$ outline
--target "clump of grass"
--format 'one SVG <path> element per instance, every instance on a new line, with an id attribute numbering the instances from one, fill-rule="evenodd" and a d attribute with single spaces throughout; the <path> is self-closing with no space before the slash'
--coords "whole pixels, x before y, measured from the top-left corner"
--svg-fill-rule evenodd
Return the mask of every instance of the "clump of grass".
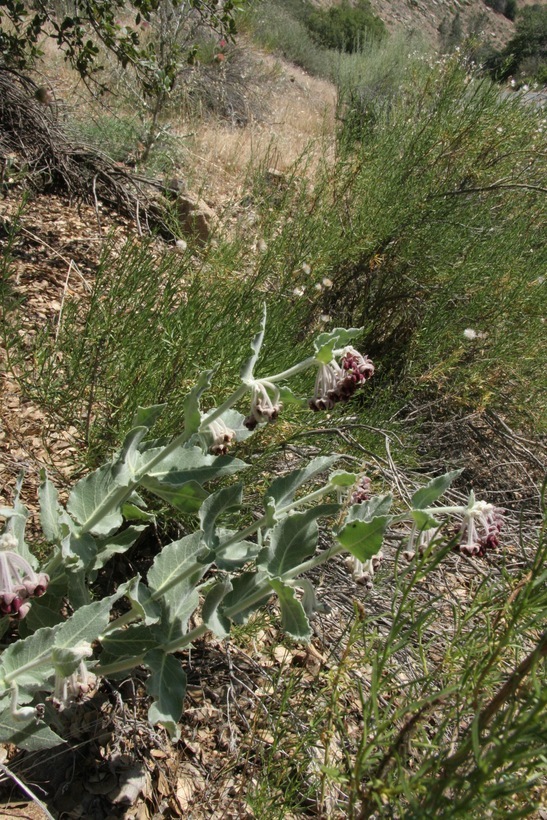
<path id="1" fill-rule="evenodd" d="M 297 2 L 288 2 L 281 0 L 274 3 L 260 3 L 252 6 L 246 14 L 243 25 L 251 33 L 253 38 L 261 47 L 280 55 L 314 75 L 324 77 L 330 76 L 331 56 L 328 50 L 319 44 L 313 36 L 307 24 L 307 11 L 306 4 Z"/>
<path id="2" fill-rule="evenodd" d="M 270 743 L 255 761 L 255 786 L 248 800 L 255 811 L 267 819 L 312 807 L 323 816 L 345 816 L 361 820 L 375 816 L 436 817 L 479 817 L 486 811 L 494 817 L 531 816 L 541 802 L 541 783 L 547 772 L 545 765 L 547 699 L 544 661 L 547 645 L 540 613 L 546 602 L 545 539 L 541 533 L 537 549 L 523 548 L 516 572 L 514 555 L 498 556 L 478 577 L 471 566 L 459 567 L 450 543 L 440 539 L 410 566 L 395 563 L 394 582 L 382 574 L 364 607 L 359 603 L 338 642 L 334 642 L 329 662 L 315 672 L 286 664 L 280 672 L 275 698 L 261 701 L 268 706 L 268 718 L 258 715 L 257 737 L 266 723 Z M 280 803 L 283 784 L 287 783 L 291 802 Z"/>
<path id="3" fill-rule="evenodd" d="M 105 110 L 90 112 L 88 105 L 87 118 L 72 121 L 70 129 L 76 140 L 82 141 L 107 154 L 116 161 L 123 162 L 131 155 L 135 153 L 137 143 L 142 139 L 142 131 L 139 121 L 133 116 L 123 115 Z"/>

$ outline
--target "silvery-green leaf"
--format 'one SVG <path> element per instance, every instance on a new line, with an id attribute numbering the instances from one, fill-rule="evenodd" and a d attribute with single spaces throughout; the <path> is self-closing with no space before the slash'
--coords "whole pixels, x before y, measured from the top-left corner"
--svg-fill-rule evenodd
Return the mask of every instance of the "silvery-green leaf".
<path id="1" fill-rule="evenodd" d="M 277 579 L 270 579 L 270 584 L 278 596 L 281 610 L 281 621 L 282 629 L 291 637 L 297 640 L 308 642 L 312 634 L 310 625 L 302 604 L 296 597 L 294 588 L 285 584 L 281 581 Z"/>
<path id="2" fill-rule="evenodd" d="M 441 523 L 429 514 L 418 509 L 416 510 L 411 510 L 410 515 L 417 526 L 420 530 L 424 530 L 441 527 Z"/>
<path id="3" fill-rule="evenodd" d="M 264 592 L 260 594 L 268 577 L 266 572 L 247 571 L 232 579 L 233 589 L 225 597 L 222 603 L 222 611 L 224 615 L 234 622 L 240 624 L 245 623 L 253 612 L 265 604 L 270 598 L 272 594 L 271 589 L 267 588 Z"/>
<path id="4" fill-rule="evenodd" d="M 23 723 L 15 719 L 9 708 L 0 713 L 0 743 L 10 743 L 28 752 L 38 752 L 66 743 L 63 739 L 52 731 L 44 722 L 33 719 Z"/>
<path id="5" fill-rule="evenodd" d="M 172 655 L 167 654 L 158 649 L 154 649 L 145 656 L 145 664 L 150 668 L 151 674 L 146 684 L 147 691 L 155 699 L 148 712 L 148 719 L 153 725 L 157 723 L 162 724 L 173 740 L 179 739 L 180 731 L 178 724 L 181 718 L 186 690 L 186 676 L 179 660 Z"/>
<path id="6" fill-rule="evenodd" d="M 122 515 L 125 520 L 129 521 L 142 520 L 140 521 L 153 522 L 155 519 L 155 515 L 134 504 L 128 502 L 122 505 L 121 510 Z"/>
<path id="7" fill-rule="evenodd" d="M 232 584 L 229 579 L 224 579 L 216 582 L 207 594 L 202 609 L 202 620 L 213 633 L 217 637 L 223 639 L 230 633 L 230 620 L 219 611 L 219 606 L 225 597 L 232 589 Z"/>
<path id="8" fill-rule="evenodd" d="M 340 457 L 338 454 L 331 456 L 323 456 L 312 459 L 305 467 L 294 471 L 288 474 L 275 479 L 265 493 L 265 499 L 273 499 L 277 508 L 286 506 L 293 501 L 296 490 L 305 483 L 321 473 L 329 469 Z"/>
<path id="9" fill-rule="evenodd" d="M 69 572 L 84 571 L 93 565 L 97 552 L 97 545 L 92 535 L 88 533 L 83 535 L 73 532 L 69 532 L 61 543 L 61 553 L 65 569 Z"/>
<path id="10" fill-rule="evenodd" d="M 16 641 L 8 646 L 4 651 L 0 660 L 0 681 L 4 680 L 7 675 L 11 675 L 16 679 L 19 686 L 29 691 L 43 687 L 45 683 L 54 674 L 51 665 L 47 663 L 47 658 L 54 644 L 55 628 L 46 628 L 38 630 L 23 640 Z M 44 660 L 44 665 L 27 668 L 30 664 L 38 661 L 42 656 Z M 10 688 L 3 686 L 0 694 Z M 27 671 L 22 671 L 24 667 Z"/>
<path id="11" fill-rule="evenodd" d="M 391 507 L 393 500 L 392 494 L 387 494 L 374 497 L 362 503 L 353 505 L 349 508 L 345 523 L 357 520 L 360 521 L 369 521 L 378 516 L 387 515 Z"/>
<path id="12" fill-rule="evenodd" d="M 451 471 L 441 476 L 434 478 L 426 485 L 414 493 L 411 500 L 411 505 L 413 509 L 422 509 L 428 507 L 444 494 L 451 485 L 454 480 L 461 475 L 462 469 Z"/>
<path id="13" fill-rule="evenodd" d="M 167 480 L 174 484 L 182 484 L 190 480 L 202 483 L 221 476 L 230 475 L 247 466 L 242 460 L 229 456 L 215 456 L 203 453 L 202 449 L 195 446 L 186 447 L 182 446 L 176 449 L 147 472 L 147 476 L 161 480 Z M 144 470 L 146 464 L 158 455 L 163 448 L 153 448 L 142 453 L 139 465 L 139 470 Z"/>
<path id="14" fill-rule="evenodd" d="M 188 580 L 195 586 L 208 567 L 199 560 L 208 551 L 201 539 L 201 533 L 197 531 L 167 545 L 156 557 L 148 573 L 147 579 L 149 588 L 152 592 L 156 600 L 170 589 L 183 581 Z"/>
<path id="15" fill-rule="evenodd" d="M 100 675 L 100 668 L 123 659 L 136 658 L 143 656 L 157 645 L 157 638 L 153 631 L 144 624 L 131 624 L 126 628 L 114 630 L 106 634 L 101 640 L 102 649 L 99 660 L 99 665 L 93 669 Z"/>
<path id="16" fill-rule="evenodd" d="M 273 528 L 269 537 L 269 544 L 258 556 L 257 563 L 271 575 L 275 577 L 280 577 L 290 570 L 298 566 L 315 552 L 318 536 L 318 529 L 316 521 L 317 517 L 334 515 L 340 509 L 338 504 L 322 504 L 300 513 L 294 513 L 286 517 Z"/>
<path id="17" fill-rule="evenodd" d="M 111 465 L 107 464 L 77 482 L 70 493 L 67 504 L 67 509 L 81 526 L 86 523 L 109 494 L 118 487 L 122 486 L 113 479 L 111 471 Z M 91 533 L 104 536 L 109 535 L 120 527 L 123 520 L 121 514 L 118 510 L 114 510 L 105 516 L 91 529 Z"/>
<path id="18" fill-rule="evenodd" d="M 97 539 L 96 543 L 97 547 L 97 554 L 92 569 L 96 571 L 105 565 L 110 558 L 114 555 L 123 553 L 133 546 L 142 532 L 147 529 L 147 525 L 132 525 L 117 534 L 104 539 Z"/>
<path id="19" fill-rule="evenodd" d="M 269 530 L 274 526 L 278 519 L 276 512 L 276 503 L 274 499 L 270 497 L 266 497 L 264 501 L 264 518 L 263 531 Z"/>
<path id="20" fill-rule="evenodd" d="M 347 549 L 354 557 L 361 561 L 365 561 L 378 553 L 381 548 L 385 531 L 388 525 L 391 520 L 391 516 L 380 516 L 368 521 L 355 520 L 345 524 L 336 536 L 341 545 Z"/>
<path id="21" fill-rule="evenodd" d="M 130 602 L 134 612 L 138 613 L 146 625 L 150 625 L 158 622 L 161 616 L 161 606 L 159 602 L 152 600 L 149 588 L 144 583 L 136 583 L 129 588 L 126 595 Z"/>
<path id="22" fill-rule="evenodd" d="M 91 602 L 91 597 L 89 588 L 87 582 L 87 575 L 81 571 L 70 571 L 70 568 L 67 568 L 66 576 L 67 588 L 67 597 L 73 609 L 77 610 L 79 608 L 85 606 Z"/>
<path id="23" fill-rule="evenodd" d="M 240 373 L 241 378 L 243 382 L 252 380 L 254 372 L 254 368 L 258 359 L 264 338 L 267 314 L 266 306 L 264 303 L 263 310 L 263 315 L 259 332 L 254 337 L 251 343 L 251 347 L 253 351 L 252 355 L 242 367 Z"/>
<path id="24" fill-rule="evenodd" d="M 262 547 L 257 543 L 245 540 L 234 543 L 225 548 L 223 547 L 223 543 L 229 540 L 235 533 L 235 531 L 218 528 L 217 533 L 219 539 L 219 543 L 215 551 L 214 562 L 219 569 L 229 571 L 242 567 L 248 562 L 255 559 Z"/>
<path id="25" fill-rule="evenodd" d="M 215 532 L 217 518 L 224 513 L 228 511 L 240 508 L 242 501 L 243 485 L 239 483 L 221 489 L 210 495 L 203 503 L 199 514 L 204 542 L 213 550 L 218 544 L 218 537 Z"/>
<path id="26" fill-rule="evenodd" d="M 42 530 L 47 541 L 52 542 L 58 542 L 61 538 L 61 534 L 59 518 L 60 510 L 58 500 L 58 494 L 56 488 L 48 478 L 46 470 L 42 468 L 40 471 L 40 476 L 41 482 L 39 488 L 40 518 Z"/>
<path id="27" fill-rule="evenodd" d="M 357 479 L 357 474 L 348 472 L 341 470 L 337 470 L 330 474 L 329 478 L 329 482 L 334 486 L 341 487 L 349 487 L 354 485 Z"/>
<path id="28" fill-rule="evenodd" d="M 330 612 L 330 607 L 325 603 L 318 599 L 315 588 L 311 582 L 307 578 L 299 577 L 297 581 L 292 581 L 291 586 L 302 588 L 303 594 L 302 603 L 305 612 L 308 617 L 314 614 L 315 612 L 326 613 Z"/>
<path id="29" fill-rule="evenodd" d="M 156 558 L 148 574 L 148 586 L 155 600 L 162 600 L 162 617 L 159 626 L 163 642 L 168 642 L 186 634 L 188 620 L 199 603 L 199 596 L 195 588 L 197 584 L 211 565 L 200 560 L 209 552 L 201 540 L 201 533 L 197 531 L 166 546 Z"/>
<path id="30" fill-rule="evenodd" d="M 149 429 L 153 426 L 161 415 L 166 406 L 165 403 L 144 408 L 139 406 L 133 417 L 132 423 L 132 427 L 139 427 L 143 426 Z"/>
<path id="31" fill-rule="evenodd" d="M 119 586 L 114 594 L 79 608 L 69 619 L 55 628 L 54 645 L 59 648 L 71 648 L 82 643 L 93 643 L 103 632 L 110 619 L 110 612 L 113 604 L 123 596 L 132 582 L 130 581 Z"/>
<path id="32" fill-rule="evenodd" d="M 165 645 L 181 640 L 188 633 L 188 621 L 199 605 L 199 593 L 192 584 L 186 581 L 167 593 L 162 600 L 162 615 L 160 621 L 153 627 L 157 638 L 157 644 Z"/>
<path id="33" fill-rule="evenodd" d="M 113 461 L 111 467 L 112 479 L 121 486 L 127 486 L 134 481 L 140 458 L 139 445 L 146 435 L 148 431 L 147 426 L 138 426 L 129 431 L 125 438 L 120 451 Z"/>
<path id="34" fill-rule="evenodd" d="M 198 432 L 201 423 L 200 400 L 203 393 L 210 387 L 213 376 L 217 368 L 203 372 L 199 377 L 194 387 L 186 397 L 183 402 L 185 429 L 188 438 L 194 433 Z"/>
<path id="35" fill-rule="evenodd" d="M 183 483 L 176 481 L 172 481 L 167 477 L 161 480 L 148 476 L 141 481 L 142 486 L 171 505 L 180 512 L 187 513 L 197 513 L 203 502 L 208 496 L 207 491 L 196 481 L 191 480 Z"/>
<path id="36" fill-rule="evenodd" d="M 330 331 L 321 333 L 314 341 L 314 348 L 316 352 L 316 358 L 320 363 L 328 364 L 332 361 L 334 349 L 338 349 L 347 346 L 351 340 L 362 334 L 363 328 L 353 328 L 349 329 L 337 328 Z"/>

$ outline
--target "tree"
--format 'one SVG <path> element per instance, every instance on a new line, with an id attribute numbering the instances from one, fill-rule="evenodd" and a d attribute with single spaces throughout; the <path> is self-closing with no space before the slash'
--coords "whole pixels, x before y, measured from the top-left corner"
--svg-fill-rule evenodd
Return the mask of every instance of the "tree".
<path id="1" fill-rule="evenodd" d="M 504 81 L 524 70 L 526 74 L 539 76 L 544 73 L 547 62 L 547 6 L 543 4 L 535 4 L 522 8 L 518 13 L 515 34 L 502 51 L 497 54 L 487 67 L 498 80 Z"/>
<path id="2" fill-rule="evenodd" d="M 74 13 L 65 12 L 61 3 L 49 3 L 45 0 L 35 0 L 30 4 L 20 0 L 0 0 L 0 68 L 27 72 L 42 53 L 40 45 L 44 37 L 55 40 L 67 59 L 83 78 L 95 77 L 100 67 L 99 58 L 101 47 L 110 52 L 123 67 L 133 66 L 146 92 L 157 92 L 158 82 L 168 90 L 174 82 L 181 56 L 175 53 L 171 61 L 163 61 L 161 67 L 153 44 L 142 42 L 142 36 L 149 23 L 151 15 L 159 9 L 161 0 L 131 0 L 130 4 L 121 0 L 82 0 L 74 5 Z M 187 9 L 218 33 L 220 38 L 233 38 L 236 31 L 235 16 L 246 0 L 175 0 L 173 6 Z M 196 51 L 190 46 L 184 59 L 192 60 Z"/>

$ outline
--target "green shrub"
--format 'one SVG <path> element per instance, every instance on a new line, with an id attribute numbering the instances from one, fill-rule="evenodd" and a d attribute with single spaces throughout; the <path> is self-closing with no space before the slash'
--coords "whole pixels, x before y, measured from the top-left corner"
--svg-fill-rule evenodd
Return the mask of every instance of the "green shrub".
<path id="1" fill-rule="evenodd" d="M 314 75 L 327 77 L 330 73 L 330 56 L 314 39 L 307 25 L 310 7 L 302 2 L 287 2 L 287 0 L 276 0 L 276 3 L 260 2 L 252 5 L 244 18 L 243 26 L 250 30 L 254 40 L 264 48 L 279 54 Z"/>
<path id="2" fill-rule="evenodd" d="M 517 4 L 516 0 L 484 0 L 485 4 L 497 12 L 504 15 L 510 20 L 514 20 L 517 12 Z"/>
<path id="3" fill-rule="evenodd" d="M 383 21 L 373 13 L 368 0 L 358 0 L 357 5 L 351 5 L 348 0 L 344 0 L 340 5 L 334 5 L 327 9 L 317 9 L 311 13 L 307 21 L 308 26 L 313 35 L 322 46 L 330 49 L 352 53 L 361 49 L 367 42 L 384 39 L 387 33 Z"/>
<path id="4" fill-rule="evenodd" d="M 547 61 L 547 6 L 543 4 L 536 4 L 519 9 L 516 21 L 516 33 L 509 41 L 503 50 L 499 52 L 488 62 L 487 67 L 494 78 L 503 81 L 524 73 L 526 78 L 539 81 Z M 526 69 L 526 64 L 533 65 L 533 73 L 529 73 L 530 68 Z"/>

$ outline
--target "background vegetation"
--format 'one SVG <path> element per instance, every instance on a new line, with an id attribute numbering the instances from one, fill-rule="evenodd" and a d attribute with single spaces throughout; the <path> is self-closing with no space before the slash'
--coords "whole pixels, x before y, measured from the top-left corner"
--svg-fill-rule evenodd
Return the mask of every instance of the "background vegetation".
<path id="1" fill-rule="evenodd" d="M 295 0 L 256 4 L 240 22 L 246 38 L 337 84 L 338 105 L 334 151 L 313 167 L 307 152 L 284 173 L 281 185 L 272 186 L 267 162 L 249 167 L 244 190 L 253 210 L 253 222 L 236 222 L 201 245 L 189 238 L 185 250 L 147 240 L 107 245 L 86 299 L 66 298 L 58 327 L 45 324 L 33 339 L 20 339 L 20 305 L 13 295 L 20 224 L 15 218 L 4 230 L 5 253 L 2 264 L 3 334 L 9 365 L 24 390 L 57 426 L 73 427 L 86 448 L 81 460 L 93 465 L 118 444 L 137 406 L 167 402 L 161 434 L 176 434 L 181 423 L 181 401 L 200 371 L 218 362 L 217 393 L 236 385 L 242 346 L 253 333 L 264 301 L 270 312 L 262 372 L 290 365 L 320 327 L 364 326 L 357 346 L 372 357 L 378 370 L 368 396 L 321 419 L 328 434 L 352 423 L 360 428 L 338 443 L 356 460 L 394 431 L 405 438 L 399 452 L 413 466 L 438 453 L 413 447 L 422 413 L 444 419 L 493 410 L 521 434 L 535 438 L 545 431 L 546 293 L 545 199 L 545 112 L 516 94 L 503 93 L 461 53 L 441 58 L 415 38 L 388 38 L 367 3 L 320 11 Z M 546 753 L 543 618 L 545 603 L 545 539 L 539 532 L 537 497 L 531 527 L 510 550 L 464 581 L 465 607 L 454 590 L 456 574 L 441 578 L 440 558 L 452 559 L 450 533 L 444 533 L 441 552 L 428 552 L 409 568 L 395 563 L 395 576 L 379 575 L 374 609 L 347 613 L 348 626 L 332 649 L 330 670 L 312 683 L 293 665 L 275 679 L 263 724 L 257 717 L 256 733 L 267 727 L 274 741 L 249 753 L 249 767 L 260 774 L 247 796 L 256 813 L 268 819 L 304 810 L 312 798 L 325 812 L 340 808 L 354 818 L 400 812 L 409 817 L 442 816 L 519 816 L 531 813 L 539 802 Z M 152 88 L 134 122 L 127 105 L 139 92 L 125 87 L 111 64 L 123 102 L 114 117 L 104 116 L 97 131 L 103 149 L 121 161 L 143 138 L 142 172 L 166 168 L 177 144 L 165 137 L 170 111 L 185 109 L 190 124 L 205 109 L 219 62 L 233 68 L 230 101 L 239 93 L 236 49 L 205 36 L 199 43 L 201 58 L 186 84 L 187 63 L 170 89 Z M 497 77 L 543 77 L 545 6 L 519 10 L 515 36 L 489 66 Z M 308 408 L 287 406 L 282 425 L 263 432 L 263 452 L 254 462 L 257 488 L 263 472 L 274 468 L 278 444 L 292 442 L 311 424 Z M 535 650 L 526 686 L 512 676 Z M 252 626 L 239 637 L 244 648 L 252 642 Z M 509 678 L 516 688 L 496 700 Z M 317 436 L 319 450 L 333 444 Z M 394 419 L 413 418 L 404 429 Z"/>

